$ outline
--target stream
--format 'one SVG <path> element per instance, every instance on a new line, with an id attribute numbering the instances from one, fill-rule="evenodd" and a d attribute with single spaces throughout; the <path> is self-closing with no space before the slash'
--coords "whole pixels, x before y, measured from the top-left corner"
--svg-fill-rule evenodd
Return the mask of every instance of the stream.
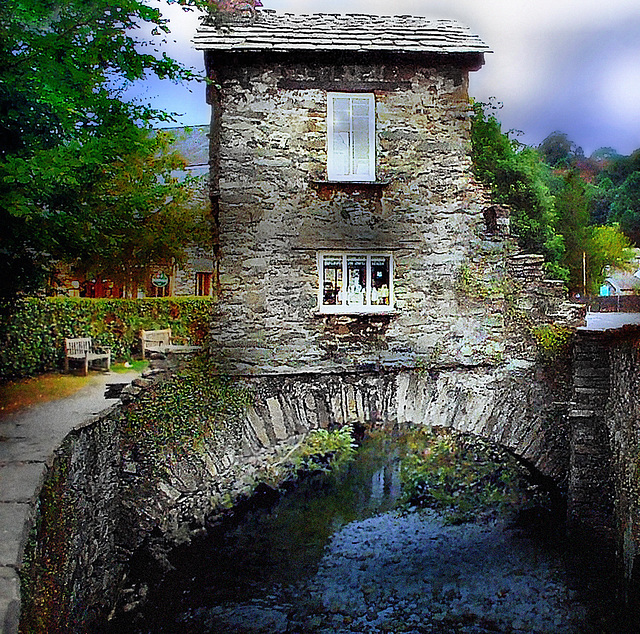
<path id="1" fill-rule="evenodd" d="M 376 634 L 385 632 L 436 633 L 554 633 L 619 632 L 615 625 L 605 623 L 607 611 L 592 597 L 583 596 L 580 579 L 567 570 L 561 526 L 545 524 L 545 530 L 526 518 L 539 517 L 535 508 L 512 507 L 496 512 L 474 511 L 461 522 L 439 509 L 397 508 L 402 498 L 401 458 L 407 454 L 406 437 L 379 433 L 365 439 L 352 462 L 335 472 L 310 475 L 278 495 L 266 487 L 254 498 L 252 507 L 211 531 L 208 536 L 173 552 L 171 562 L 175 569 L 149 595 L 143 610 L 117 619 L 114 631 L 124 634 L 209 634 L 348 633 Z M 515 469 L 513 487 L 526 491 L 533 489 L 521 470 Z"/>

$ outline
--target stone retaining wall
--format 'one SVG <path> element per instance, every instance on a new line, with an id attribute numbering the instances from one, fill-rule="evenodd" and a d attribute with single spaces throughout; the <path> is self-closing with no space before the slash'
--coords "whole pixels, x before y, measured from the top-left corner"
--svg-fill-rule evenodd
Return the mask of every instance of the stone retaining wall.
<path id="1" fill-rule="evenodd" d="M 164 557 L 170 548 L 204 531 L 206 519 L 251 490 L 258 470 L 279 459 L 280 455 L 298 441 L 298 437 L 281 438 L 272 427 L 266 430 L 274 443 L 265 442 L 257 452 L 229 434 L 221 433 L 179 456 L 167 455 L 165 459 L 142 455 L 123 431 L 123 408 L 112 408 L 99 418 L 71 432 L 57 451 L 37 503 L 35 528 L 27 546 L 22 568 L 22 599 L 21 632 L 64 632 L 81 634 L 103 631 L 105 621 L 114 609 L 121 609 L 144 594 L 144 588 L 133 587 L 128 577 L 133 563 L 145 561 L 161 575 L 165 563 Z M 125 398 L 135 405 L 135 395 L 167 375 L 160 373 L 136 381 Z"/>
<path id="2" fill-rule="evenodd" d="M 581 332 L 576 343 L 572 406 L 568 416 L 571 429 L 571 448 L 568 519 L 572 542 L 579 549 L 590 551 L 589 567 L 594 575 L 611 574 L 614 561 L 618 563 L 621 580 L 621 598 L 637 602 L 640 595 L 638 560 L 640 549 L 640 436 L 638 432 L 640 423 L 640 329 L 634 325 L 617 330 Z"/>
<path id="3" fill-rule="evenodd" d="M 610 350 L 610 362 L 611 370 L 610 391 L 605 413 L 610 442 L 614 475 L 615 495 L 616 540 L 617 551 L 626 583 L 625 595 L 637 602 L 640 595 L 640 408 L 640 328 L 631 327 L 611 337 Z"/>

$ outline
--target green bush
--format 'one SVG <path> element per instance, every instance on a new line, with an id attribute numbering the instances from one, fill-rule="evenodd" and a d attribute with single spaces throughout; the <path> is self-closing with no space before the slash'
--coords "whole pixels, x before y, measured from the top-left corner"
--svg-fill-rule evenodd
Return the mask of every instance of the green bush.
<path id="1" fill-rule="evenodd" d="M 554 324 L 547 324 L 534 327 L 531 332 L 535 340 L 538 353 L 539 360 L 544 363 L 554 363 L 562 357 L 567 357 L 570 352 L 573 335 L 573 330 L 567 327 L 561 326 Z"/>
<path id="2" fill-rule="evenodd" d="M 297 451 L 292 466 L 296 471 L 310 473 L 318 471 L 330 472 L 353 458 L 356 448 L 352 427 L 345 426 L 333 431 L 329 431 L 325 429 L 312 430 Z"/>
<path id="3" fill-rule="evenodd" d="M 411 434 L 406 451 L 401 462 L 401 477 L 403 494 L 402 505 L 406 508 L 432 508 L 442 513 L 447 523 L 455 524 L 471 521 L 481 515 L 490 516 L 500 514 L 519 507 L 528 500 L 529 492 L 522 470 L 507 452 L 478 437 L 460 434 L 442 429 L 417 430 Z"/>
<path id="4" fill-rule="evenodd" d="M 27 298 L 10 307 L 4 306 L 0 312 L 0 380 L 30 376 L 61 367 L 64 355 L 64 337 L 91 337 L 96 345 L 110 347 L 115 359 L 130 359 L 140 353 L 140 329 L 171 328 L 173 337 L 195 345 L 206 345 L 213 299 L 204 297 L 154 298 L 132 300 L 124 299 L 59 298 Z"/>

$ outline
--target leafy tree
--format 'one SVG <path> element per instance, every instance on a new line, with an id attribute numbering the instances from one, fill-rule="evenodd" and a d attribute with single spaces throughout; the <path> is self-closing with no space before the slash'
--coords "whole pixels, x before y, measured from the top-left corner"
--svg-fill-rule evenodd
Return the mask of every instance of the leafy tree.
<path id="1" fill-rule="evenodd" d="M 148 133 L 152 123 L 170 117 L 147 106 L 124 102 L 118 97 L 126 83 L 143 78 L 147 72 L 176 81 L 193 78 L 192 74 L 166 55 L 156 56 L 144 52 L 144 44 L 134 36 L 140 25 L 152 25 L 156 39 L 169 31 L 159 11 L 138 0 L 5 0 L 0 5 L 0 221 L 4 227 L 0 241 L 0 264 L 3 270 L 0 294 L 4 298 L 39 288 L 57 260 L 77 261 L 93 256 L 99 239 L 114 245 L 123 235 L 118 228 L 138 226 L 140 239 L 158 223 L 139 221 L 162 197 L 157 188 L 168 184 L 150 176 L 157 167 L 162 178 L 173 157 L 157 163 L 152 157 L 168 148 L 152 141 Z M 145 165 L 143 178 L 122 191 L 125 182 L 124 165 Z M 158 208 L 165 216 L 178 209 L 179 196 L 174 196 L 175 205 L 162 205 Z M 182 0 L 181 4 L 196 5 L 196 0 Z M 132 230 L 126 236 L 135 242 Z"/>
<path id="2" fill-rule="evenodd" d="M 613 148 L 608 146 L 599 148 L 593 152 L 590 156 L 591 159 L 601 164 L 609 163 L 614 160 L 618 160 L 622 156 Z"/>
<path id="3" fill-rule="evenodd" d="M 593 227 L 592 234 L 592 241 L 593 245 L 588 262 L 589 279 L 592 291 L 596 291 L 605 279 L 608 269 L 629 270 L 634 256 L 630 241 L 617 224 Z"/>
<path id="4" fill-rule="evenodd" d="M 610 220 L 619 223 L 621 228 L 624 232 L 636 245 L 640 245 L 640 171 L 633 171 L 625 180 L 622 184 L 610 193 L 611 199 L 611 207 Z"/>
<path id="5" fill-rule="evenodd" d="M 557 167 L 562 166 L 566 167 L 572 164 L 573 160 L 578 156 L 582 156 L 582 149 L 577 147 L 568 137 L 565 133 L 555 131 L 546 137 L 537 149 L 547 164 L 553 167 Z"/>
<path id="6" fill-rule="evenodd" d="M 186 255 L 185 247 L 188 243 L 209 244 L 210 236 L 207 213 L 202 205 L 202 184 L 198 179 L 182 176 L 186 161 L 177 153 L 169 150 L 174 138 L 165 132 L 150 134 L 146 129 L 134 128 L 120 138 L 128 140 L 130 149 L 123 148 L 122 158 L 104 167 L 103 174 L 87 186 L 86 194 L 93 204 L 89 219 L 81 212 L 74 217 L 75 240 L 81 243 L 83 249 L 76 257 L 75 270 L 87 277 L 105 277 L 123 286 L 132 297 L 148 276 L 153 266 L 183 263 Z M 92 240 L 82 240 L 79 234 Z"/>
<path id="7" fill-rule="evenodd" d="M 563 236 L 565 247 L 562 263 L 569 271 L 569 288 L 573 291 L 582 290 L 583 282 L 583 254 L 591 254 L 593 247 L 590 224 L 590 203 L 585 184 L 576 170 L 569 170 L 563 180 L 563 187 L 555 194 L 556 230 Z"/>
<path id="8" fill-rule="evenodd" d="M 628 156 L 622 156 L 618 155 L 614 157 L 604 165 L 600 178 L 601 181 L 608 179 L 615 188 L 622 185 L 629 176 L 635 172 L 640 171 L 640 148 Z"/>
<path id="9" fill-rule="evenodd" d="M 500 123 L 494 115 L 489 113 L 487 104 L 475 103 L 471 134 L 474 171 L 479 180 L 490 188 L 496 202 L 509 206 L 511 213 L 510 221 L 512 230 L 518 238 L 520 244 L 524 249 L 545 254 L 547 272 L 558 279 L 568 280 L 568 272 L 560 263 L 564 251 L 563 238 L 554 230 L 554 201 L 549 189 L 549 168 L 541 160 L 536 150 L 521 145 L 502 132 Z"/>
<path id="10" fill-rule="evenodd" d="M 608 222 L 611 211 L 611 202 L 612 192 L 614 189 L 613 184 L 610 178 L 600 178 L 597 185 L 594 185 L 590 206 L 591 222 L 595 225 L 603 225 Z"/>

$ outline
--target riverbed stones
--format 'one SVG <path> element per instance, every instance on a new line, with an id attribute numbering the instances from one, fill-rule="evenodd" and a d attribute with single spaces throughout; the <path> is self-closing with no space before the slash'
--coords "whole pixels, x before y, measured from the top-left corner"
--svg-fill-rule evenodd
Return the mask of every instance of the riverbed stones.
<path id="1" fill-rule="evenodd" d="M 185 622 L 215 633 L 231 631 L 246 633 L 274 634 L 280 632 L 381 634 L 387 632 L 480 634 L 490 632 L 535 632 L 539 634 L 578 634 L 584 631 L 587 614 L 574 589 L 568 585 L 552 554 L 531 538 L 510 528 L 505 519 L 448 526 L 434 510 L 400 515 L 393 511 L 348 524 L 334 534 L 326 549 L 316 574 L 296 587 L 275 587 L 269 595 L 244 602 L 228 602 L 216 607 L 185 614 Z"/>

